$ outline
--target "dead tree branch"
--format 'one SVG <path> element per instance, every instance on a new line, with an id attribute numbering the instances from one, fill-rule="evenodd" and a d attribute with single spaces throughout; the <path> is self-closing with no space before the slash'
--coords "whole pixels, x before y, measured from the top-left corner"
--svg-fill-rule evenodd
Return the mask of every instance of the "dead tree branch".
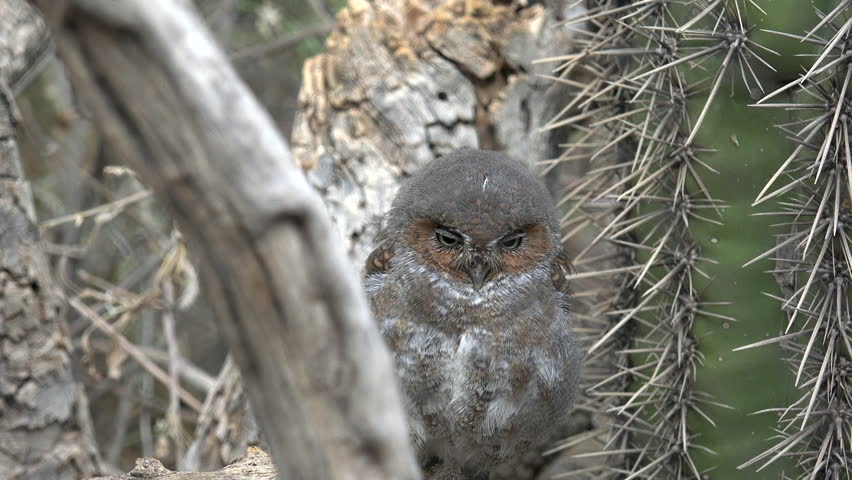
<path id="1" fill-rule="evenodd" d="M 318 195 L 308 186 L 271 120 L 239 79 L 188 3 L 159 0 L 72 0 L 65 2 L 34 0 L 54 23 L 57 45 L 73 83 L 112 147 L 173 212 L 197 259 L 206 292 L 242 374 L 250 401 L 261 420 L 281 478 L 366 479 L 415 479 L 420 477 L 408 441 L 403 413 L 388 354 L 370 318 L 368 307 L 339 239 L 332 230 Z"/>

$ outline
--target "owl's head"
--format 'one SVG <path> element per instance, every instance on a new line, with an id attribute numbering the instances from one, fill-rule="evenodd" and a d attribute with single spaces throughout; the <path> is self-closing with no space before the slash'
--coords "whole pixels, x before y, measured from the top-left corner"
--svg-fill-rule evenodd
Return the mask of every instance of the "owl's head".
<path id="1" fill-rule="evenodd" d="M 512 274 L 525 272 L 547 265 L 560 251 L 558 220 L 550 195 L 542 182 L 522 165 L 497 152 L 474 150 L 461 150 L 446 155 L 425 167 L 401 187 L 387 219 L 387 228 L 395 237 L 394 242 L 412 253 L 423 266 L 471 285 L 476 291 L 487 283 Z"/>

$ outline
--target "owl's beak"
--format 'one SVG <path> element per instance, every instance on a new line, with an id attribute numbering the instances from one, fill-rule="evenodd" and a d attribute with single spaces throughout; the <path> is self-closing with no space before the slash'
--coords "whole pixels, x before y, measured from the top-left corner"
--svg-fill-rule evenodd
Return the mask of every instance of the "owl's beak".
<path id="1" fill-rule="evenodd" d="M 485 280 L 489 272 L 489 270 L 486 266 L 481 264 L 471 266 L 466 270 L 473 286 L 474 290 L 479 291 Z"/>

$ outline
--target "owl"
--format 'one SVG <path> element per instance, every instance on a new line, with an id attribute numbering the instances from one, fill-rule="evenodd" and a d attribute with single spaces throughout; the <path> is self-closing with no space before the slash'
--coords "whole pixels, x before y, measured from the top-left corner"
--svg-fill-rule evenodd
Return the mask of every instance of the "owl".
<path id="1" fill-rule="evenodd" d="M 494 151 L 464 150 L 450 153 L 423 168 L 401 188 L 383 222 L 377 246 L 366 261 L 364 282 L 375 318 L 395 361 L 409 420 L 410 436 L 429 479 L 531 479 L 542 451 L 564 434 L 576 394 L 581 358 L 572 330 L 573 318 L 568 302 L 566 274 L 569 262 L 561 246 L 557 215 L 549 194 L 542 182 L 522 165 Z"/>

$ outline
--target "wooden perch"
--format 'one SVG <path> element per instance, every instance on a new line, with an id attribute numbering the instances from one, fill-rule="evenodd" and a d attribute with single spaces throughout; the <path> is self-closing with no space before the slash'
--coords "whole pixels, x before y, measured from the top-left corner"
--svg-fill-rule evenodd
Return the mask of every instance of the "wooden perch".
<path id="1" fill-rule="evenodd" d="M 271 120 L 237 76 L 188 3 L 163 0 L 34 0 L 49 20 L 71 80 L 116 154 L 135 170 L 176 217 L 196 259 L 205 291 L 245 382 L 246 391 L 263 429 L 282 479 L 415 479 L 420 477 L 407 436 L 407 430 L 389 355 L 371 319 L 368 307 L 338 236 L 333 232 L 318 195 L 307 184 Z"/>
<path id="2" fill-rule="evenodd" d="M 130 472 L 121 475 L 96 478 L 92 480 L 137 480 L 141 479 L 150 480 L 272 480 L 276 478 L 276 470 L 269 455 L 256 447 L 250 447 L 244 457 L 225 467 L 220 470 L 212 472 L 174 472 L 165 468 L 160 461 L 153 458 L 138 458 L 135 467 Z"/>

